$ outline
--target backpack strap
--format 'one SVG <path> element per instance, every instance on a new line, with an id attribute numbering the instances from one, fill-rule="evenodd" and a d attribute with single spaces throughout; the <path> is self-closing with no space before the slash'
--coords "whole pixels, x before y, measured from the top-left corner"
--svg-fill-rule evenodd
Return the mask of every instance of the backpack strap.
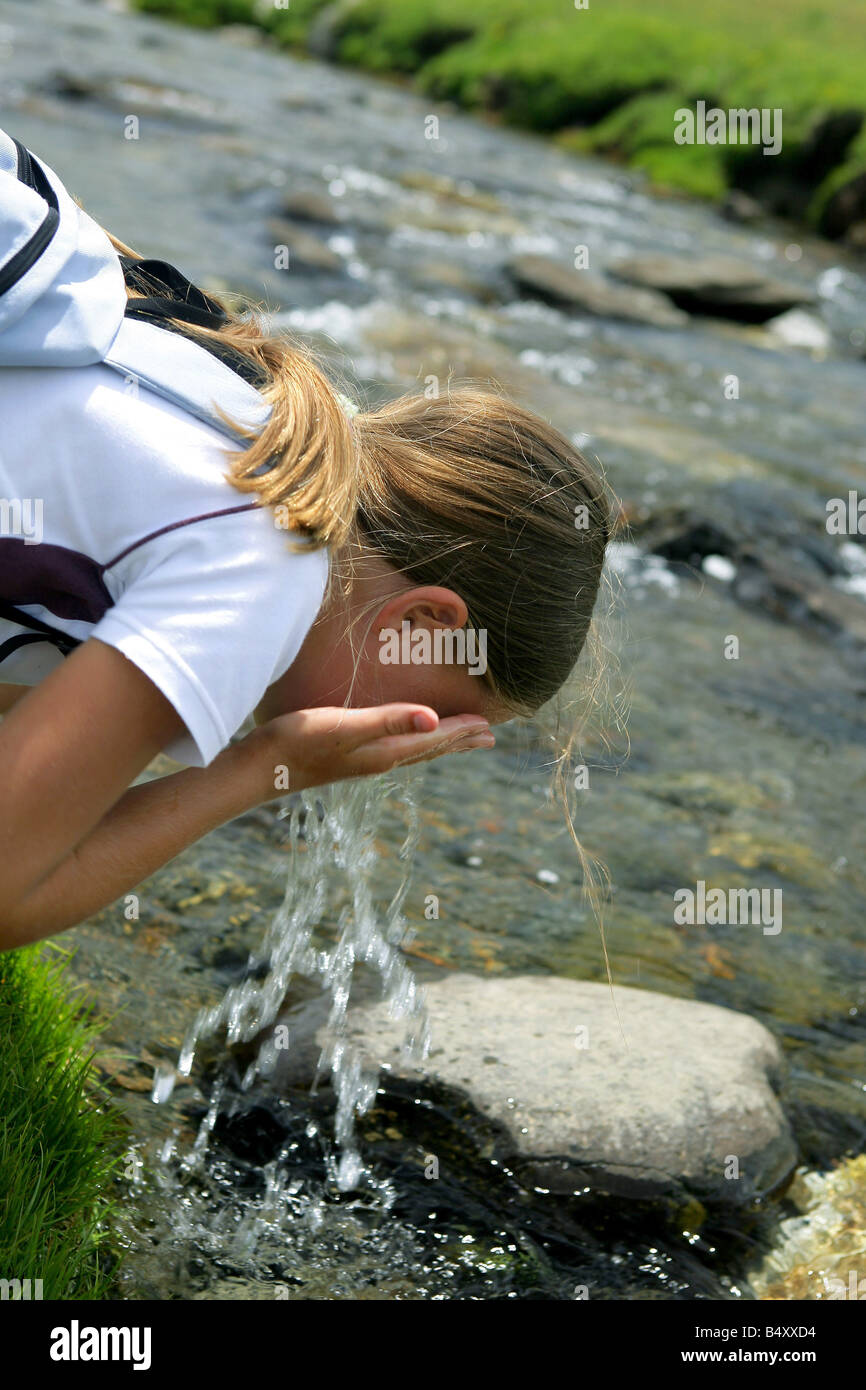
<path id="1" fill-rule="evenodd" d="M 0 616 L 25 628 L 27 631 L 14 635 L 0 645 L 0 664 L 15 651 L 25 645 L 38 642 L 50 642 L 64 657 L 81 644 L 81 640 L 51 627 L 40 619 L 17 608 L 0 597 Z"/>
<path id="2" fill-rule="evenodd" d="M 42 254 L 55 235 L 60 221 L 58 200 L 54 190 L 39 164 L 33 160 L 25 147 L 15 137 L 10 137 L 17 152 L 17 176 L 20 182 L 37 192 L 48 204 L 47 212 L 39 226 L 29 239 L 0 270 L 0 295 L 7 293 L 32 267 Z"/>
<path id="3" fill-rule="evenodd" d="M 48 203 L 48 209 L 40 225 L 25 244 L 0 270 L 0 294 L 6 293 L 29 271 L 43 253 L 55 234 L 59 225 L 59 209 L 58 200 L 53 188 L 37 161 L 33 160 L 25 147 L 15 137 L 10 137 L 17 154 L 17 179 L 39 194 Z M 79 640 L 51 627 L 40 619 L 17 608 L 4 599 L 0 599 L 0 616 L 21 626 L 27 630 L 8 639 L 0 645 L 0 663 L 19 648 L 32 643 L 49 642 L 65 655 L 81 644 Z"/>
<path id="4" fill-rule="evenodd" d="M 266 384 L 267 376 L 239 350 L 194 332 L 195 328 L 219 329 L 229 321 L 225 309 L 189 281 L 173 264 L 157 259 L 136 259 L 121 254 L 119 258 L 127 287 L 136 291 L 136 296 L 128 300 L 125 317 L 143 320 L 187 337 L 216 357 L 251 385 L 258 388 Z M 184 329 L 171 320 L 180 320 L 190 328 Z"/>

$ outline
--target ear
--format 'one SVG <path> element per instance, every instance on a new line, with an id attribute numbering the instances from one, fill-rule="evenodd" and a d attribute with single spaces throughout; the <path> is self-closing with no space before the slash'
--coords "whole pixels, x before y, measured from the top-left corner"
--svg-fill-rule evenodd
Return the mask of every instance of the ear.
<path id="1" fill-rule="evenodd" d="M 412 625 L 430 628 L 445 627 L 452 629 L 462 628 L 468 622 L 468 609 L 462 598 L 451 589 L 435 586 L 426 586 L 413 589 L 393 597 L 380 610 L 378 622 L 380 627 L 392 627 L 399 630 L 402 622 L 406 619 Z"/>

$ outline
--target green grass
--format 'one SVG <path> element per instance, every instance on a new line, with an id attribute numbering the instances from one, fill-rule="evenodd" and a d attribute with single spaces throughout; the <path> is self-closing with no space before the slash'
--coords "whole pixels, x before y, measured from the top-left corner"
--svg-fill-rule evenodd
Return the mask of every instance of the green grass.
<path id="1" fill-rule="evenodd" d="M 124 1124 L 92 1077 L 93 1046 L 100 1024 L 94 1020 L 92 1008 L 82 1008 L 65 977 L 69 956 L 63 948 L 53 945 L 21 948 L 0 955 L 0 1236 L 0 1278 L 43 1280 L 42 1299 L 99 1299 L 110 1295 L 116 1252 L 111 1250 L 108 1222 L 117 1200 L 112 1195 L 112 1180 L 128 1141 Z"/>
<path id="2" fill-rule="evenodd" d="M 818 226 L 844 166 L 847 178 L 866 170 L 861 147 L 833 149 L 822 169 L 808 159 L 810 133 L 827 115 L 853 111 L 866 118 L 866 7 L 861 0 L 835 0 L 831 7 L 816 0 L 722 0 L 714 6 L 695 7 L 694 0 L 667 0 L 652 9 L 642 0 L 589 0 L 589 9 L 580 10 L 563 0 L 375 0 L 358 0 L 337 10 L 333 33 L 338 61 L 375 71 L 408 74 L 430 97 L 500 114 L 506 122 L 559 136 L 567 146 L 601 152 L 647 172 L 657 184 L 704 196 L 717 196 L 752 167 L 752 183 L 781 170 L 802 183 L 811 197 L 808 218 Z M 784 151 L 770 160 L 747 146 L 678 146 L 673 142 L 674 110 L 700 99 L 722 107 L 782 108 Z M 138 8 L 198 24 L 235 22 L 258 23 L 285 44 L 300 45 L 327 0 L 293 0 L 285 11 L 258 0 L 137 0 Z"/>

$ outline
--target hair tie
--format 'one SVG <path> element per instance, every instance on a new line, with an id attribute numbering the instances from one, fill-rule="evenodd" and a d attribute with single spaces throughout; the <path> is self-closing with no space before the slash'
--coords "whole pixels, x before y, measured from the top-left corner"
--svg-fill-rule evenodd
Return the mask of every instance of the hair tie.
<path id="1" fill-rule="evenodd" d="M 360 407 L 347 396 L 341 393 L 336 393 L 338 401 L 344 412 L 350 419 L 354 416 L 359 413 Z"/>

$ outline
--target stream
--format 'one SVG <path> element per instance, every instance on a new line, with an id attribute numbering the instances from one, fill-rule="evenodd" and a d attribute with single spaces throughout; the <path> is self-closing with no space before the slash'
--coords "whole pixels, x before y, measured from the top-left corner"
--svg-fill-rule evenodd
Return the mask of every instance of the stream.
<path id="1" fill-rule="evenodd" d="M 610 702 L 592 724 L 577 832 L 611 874 L 604 929 L 615 983 L 721 1005 L 756 1017 L 780 1039 L 791 1069 L 784 1100 L 807 1171 L 866 1150 L 866 837 L 864 833 L 866 558 L 862 537 L 827 534 L 826 500 L 866 489 L 866 273 L 853 255 L 780 223 L 733 224 L 709 206 L 650 195 L 633 174 L 436 105 L 395 83 L 285 55 L 245 28 L 205 33 L 127 12 L 118 0 L 0 0 L 0 124 L 46 159 L 99 222 L 137 251 L 171 261 L 204 289 L 239 291 L 273 307 L 275 322 L 309 337 L 355 396 L 370 403 L 454 374 L 496 379 L 600 459 L 633 530 L 613 548 L 603 630 L 610 648 Z M 256 1060 L 253 1028 L 228 1036 L 227 994 L 269 981 L 299 1003 L 328 988 L 339 1012 L 348 994 L 388 992 L 411 1014 L 419 986 L 449 970 L 607 979 L 598 926 L 580 898 L 580 864 L 548 786 L 545 746 L 534 727 L 505 725 L 492 752 L 437 761 L 391 785 L 378 781 L 247 814 L 192 847 L 137 889 L 139 917 L 128 920 L 121 901 L 68 934 L 75 976 L 108 1014 L 101 1071 L 132 1125 L 124 1191 L 123 1298 L 569 1299 L 579 1284 L 603 1298 L 753 1299 L 748 1273 L 794 1211 L 784 1196 L 737 1214 L 710 1213 L 696 1236 L 685 1218 L 654 1204 L 544 1199 L 470 1149 L 448 1097 L 421 1103 L 408 1087 L 344 1070 L 338 1115 L 328 1089 L 277 1095 Z M 598 272 L 625 255 L 722 253 L 795 286 L 815 301 L 794 329 L 700 317 L 669 327 L 569 312 L 517 291 L 507 265 L 517 255 L 570 259 L 580 244 Z M 776 937 L 738 926 L 717 928 L 712 940 L 672 924 L 671 893 L 696 880 L 751 882 L 784 890 L 784 928 Z M 449 1153 L 451 1178 L 432 1189 L 409 1152 Z M 290 272 L 274 267 L 275 244 L 290 246 Z M 428 893 L 444 904 L 438 921 L 424 918 Z M 723 658 L 727 635 L 739 637 L 740 659 Z M 627 689 L 628 743 L 616 716 Z"/>

